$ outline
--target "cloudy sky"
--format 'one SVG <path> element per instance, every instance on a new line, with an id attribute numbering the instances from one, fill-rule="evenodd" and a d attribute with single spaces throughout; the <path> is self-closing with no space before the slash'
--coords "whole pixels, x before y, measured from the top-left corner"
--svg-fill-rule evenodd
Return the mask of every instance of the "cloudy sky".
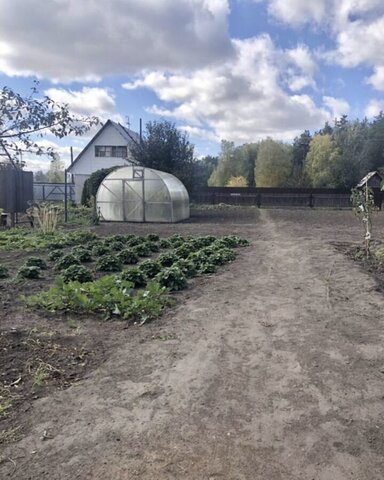
<path id="1" fill-rule="evenodd" d="M 21 92 L 28 92 L 34 79 L 39 79 L 41 91 L 57 101 L 68 103 L 73 111 L 82 114 L 97 115 L 104 120 L 109 118 L 125 123 L 129 120 L 132 130 L 139 130 L 139 120 L 169 119 L 188 132 L 198 155 L 218 153 L 221 139 L 231 140 L 238 144 L 255 141 L 267 136 L 288 141 L 305 129 L 314 130 L 344 113 L 351 118 L 372 117 L 384 109 L 384 0 L 93 0 L 0 0 L 0 84 L 9 86 Z M 63 159 L 68 160 L 68 145 L 73 145 L 78 153 L 87 139 L 76 138 L 63 141 L 58 147 Z M 36 170 L 49 160 L 39 159 L 30 162 L 29 167 Z M 47 138 L 45 142 L 57 143 L 55 139 Z"/>

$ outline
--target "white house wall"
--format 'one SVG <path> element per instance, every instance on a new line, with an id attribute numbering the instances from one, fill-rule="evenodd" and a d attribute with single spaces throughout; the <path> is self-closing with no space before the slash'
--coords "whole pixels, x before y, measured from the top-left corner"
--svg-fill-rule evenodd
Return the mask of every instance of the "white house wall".
<path id="1" fill-rule="evenodd" d="M 127 146 L 127 142 L 112 125 L 107 128 L 97 137 L 95 141 L 91 143 L 86 151 L 85 150 L 79 159 L 70 169 L 70 173 L 74 175 L 86 175 L 88 176 L 99 169 L 112 167 L 117 165 L 122 166 L 128 165 L 129 163 L 120 157 L 95 157 L 95 146 Z"/>

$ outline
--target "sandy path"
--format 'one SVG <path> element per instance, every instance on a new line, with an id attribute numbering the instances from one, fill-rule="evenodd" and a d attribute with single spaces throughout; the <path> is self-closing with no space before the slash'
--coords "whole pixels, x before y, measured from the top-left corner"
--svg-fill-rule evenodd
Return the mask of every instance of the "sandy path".
<path id="1" fill-rule="evenodd" d="M 375 292 L 373 281 L 316 235 L 308 233 L 301 242 L 266 211 L 261 211 L 261 220 L 255 231 L 252 247 L 243 250 L 238 260 L 219 274 L 186 294 L 186 300 L 138 340 L 132 330 L 132 339 L 111 353 L 110 360 L 78 385 L 34 403 L 34 424 L 30 435 L 6 452 L 16 463 L 16 471 L 10 463 L 2 466 L 6 478 L 38 480 L 43 479 L 140 479 L 327 480 L 378 480 L 384 478 L 384 360 L 383 296 Z M 238 226 L 237 234 L 251 233 L 250 226 Z M 50 439 L 40 440 L 45 429 Z"/>

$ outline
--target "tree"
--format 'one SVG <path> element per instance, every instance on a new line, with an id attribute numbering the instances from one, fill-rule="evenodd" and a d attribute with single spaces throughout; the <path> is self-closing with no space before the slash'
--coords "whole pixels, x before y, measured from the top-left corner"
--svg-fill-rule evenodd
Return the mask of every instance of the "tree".
<path id="1" fill-rule="evenodd" d="M 147 123 L 142 141 L 132 144 L 131 149 L 132 155 L 136 162 L 145 167 L 152 168 L 172 174 L 181 180 L 188 190 L 192 190 L 194 182 L 194 168 L 195 164 L 194 155 L 194 147 L 189 141 L 188 134 L 177 129 L 173 122 L 165 121 L 151 121 Z"/>
<path id="2" fill-rule="evenodd" d="M 221 151 L 217 167 L 213 172 L 208 182 L 209 185 L 214 186 L 225 186 L 231 177 L 236 177 L 241 176 L 245 178 L 248 185 L 253 186 L 254 184 L 254 171 L 257 154 L 258 144 L 252 143 L 235 147 L 234 143 L 224 140 L 221 143 Z"/>
<path id="3" fill-rule="evenodd" d="M 338 163 L 340 160 L 340 153 L 334 143 L 330 134 L 321 135 L 319 134 L 312 139 L 309 151 L 306 158 L 305 173 L 312 187 L 327 187 L 334 188 L 338 186 L 339 182 L 337 175 Z"/>
<path id="4" fill-rule="evenodd" d="M 231 176 L 226 185 L 228 187 L 246 187 L 248 186 L 247 181 L 243 176 Z"/>
<path id="5" fill-rule="evenodd" d="M 303 174 L 304 172 L 304 166 L 306 157 L 309 150 L 310 143 L 312 139 L 310 132 L 306 129 L 299 137 L 295 137 L 293 142 L 292 159 L 292 181 L 293 185 L 297 186 L 301 186 L 305 181 Z"/>
<path id="6" fill-rule="evenodd" d="M 260 142 L 255 172 L 256 187 L 283 187 L 288 185 L 292 171 L 292 146 L 275 141 L 269 138 Z"/>
<path id="7" fill-rule="evenodd" d="M 45 147 L 38 143 L 38 139 L 47 134 L 60 138 L 70 135 L 81 135 L 87 132 L 93 125 L 97 125 L 99 121 L 97 117 L 82 117 L 74 116 L 70 111 L 68 106 L 59 104 L 46 96 L 40 98 L 37 87 L 39 82 L 35 82 L 30 95 L 23 96 L 5 85 L 0 91 L 0 147 L 7 160 L 16 168 L 22 167 L 18 161 L 21 154 L 26 152 L 38 155 L 46 154 L 53 157 L 55 150 L 51 147 Z"/>
<path id="8" fill-rule="evenodd" d="M 52 159 L 50 163 L 50 167 L 47 173 L 47 178 L 49 183 L 63 183 L 65 179 L 64 180 L 65 172 L 65 166 L 64 162 L 60 160 L 59 156 L 57 155 Z"/>
<path id="9" fill-rule="evenodd" d="M 92 173 L 88 179 L 84 183 L 81 200 L 81 205 L 90 205 L 92 197 L 95 198 L 99 187 L 101 183 L 107 175 L 118 168 L 118 166 L 114 166 L 109 168 L 100 169 Z"/>
<path id="10" fill-rule="evenodd" d="M 219 159 L 217 156 L 208 155 L 196 161 L 195 160 L 193 172 L 194 187 L 198 188 L 199 187 L 204 187 L 208 185 L 208 180 L 214 170 L 217 166 Z"/>
<path id="11" fill-rule="evenodd" d="M 45 173 L 41 170 L 34 172 L 34 181 L 37 182 L 46 182 L 48 181 L 47 174 Z"/>

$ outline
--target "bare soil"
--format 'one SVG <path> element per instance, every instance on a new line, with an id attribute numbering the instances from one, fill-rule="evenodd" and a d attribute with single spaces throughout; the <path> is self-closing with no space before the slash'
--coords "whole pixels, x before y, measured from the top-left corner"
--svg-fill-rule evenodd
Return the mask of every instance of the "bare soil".
<path id="1" fill-rule="evenodd" d="M 241 249 L 237 260 L 209 278 L 197 279 L 189 289 L 176 295 L 178 304 L 157 321 L 143 327 L 128 327 L 122 322 L 103 322 L 95 318 L 49 315 L 28 311 L 7 291 L 7 303 L 1 311 L 1 359 L 11 359 L 15 369 L 0 372 L 15 380 L 23 376 L 34 378 L 35 368 L 25 369 L 34 347 L 28 344 L 31 338 L 44 346 L 41 360 L 61 372 L 40 385 L 33 385 L 33 395 L 17 405 L 17 415 L 5 418 L 15 429 L 13 441 L 0 446 L 0 478 L 66 480 L 184 479 L 271 480 L 380 480 L 384 477 L 384 300 L 379 281 L 341 251 L 362 240 L 363 230 L 351 212 L 314 210 L 259 210 L 252 207 L 196 211 L 190 222 L 174 225 L 104 224 L 96 229 L 100 234 L 126 233 L 191 234 L 238 234 L 251 240 L 252 246 Z M 379 213 L 374 224 L 377 238 L 384 238 L 384 214 Z M 13 386 L 15 396 L 24 388 L 21 381 Z"/>

